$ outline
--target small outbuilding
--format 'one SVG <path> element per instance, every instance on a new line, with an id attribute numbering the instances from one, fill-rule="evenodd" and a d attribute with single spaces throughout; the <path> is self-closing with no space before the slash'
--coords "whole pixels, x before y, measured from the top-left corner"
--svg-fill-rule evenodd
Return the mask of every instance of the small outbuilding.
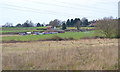
<path id="1" fill-rule="evenodd" d="M 46 29 L 51 29 L 53 27 L 51 26 L 46 26 Z"/>

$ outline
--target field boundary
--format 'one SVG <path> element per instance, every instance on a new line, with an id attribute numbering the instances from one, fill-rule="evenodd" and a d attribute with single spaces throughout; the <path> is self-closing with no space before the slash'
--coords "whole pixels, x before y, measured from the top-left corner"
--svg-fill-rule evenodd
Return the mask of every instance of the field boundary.
<path id="1" fill-rule="evenodd" d="M 69 41 L 73 40 L 76 41 L 80 40 L 93 39 L 110 39 L 108 38 L 107 38 L 95 36 L 96 37 L 86 37 L 79 39 L 64 39 L 58 40 L 54 40 L 50 38 L 42 40 L 29 41 L 17 41 L 13 40 L 9 41 L 2 41 L 2 43 L 18 43 L 31 42 L 44 41 Z"/>

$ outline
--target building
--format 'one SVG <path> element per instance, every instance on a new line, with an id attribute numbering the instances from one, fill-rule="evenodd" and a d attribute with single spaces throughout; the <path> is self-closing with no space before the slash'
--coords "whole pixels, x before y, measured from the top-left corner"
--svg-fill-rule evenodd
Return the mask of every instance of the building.
<path id="1" fill-rule="evenodd" d="M 51 29 L 53 27 L 51 26 L 46 26 L 46 29 Z"/>

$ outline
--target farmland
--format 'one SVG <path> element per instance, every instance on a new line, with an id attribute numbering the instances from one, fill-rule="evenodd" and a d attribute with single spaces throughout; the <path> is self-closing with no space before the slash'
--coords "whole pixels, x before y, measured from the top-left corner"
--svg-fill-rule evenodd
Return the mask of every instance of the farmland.
<path id="1" fill-rule="evenodd" d="M 18 35 L 19 32 L 25 32 L 30 31 L 28 32 L 37 31 L 45 31 L 46 29 L 46 27 L 3 27 L 1 33 L 2 31 L 3 36 L 2 37 L 2 41 L 5 42 L 16 41 L 14 42 L 19 41 L 24 41 L 22 42 L 27 41 L 33 41 L 44 40 L 55 37 L 56 36 L 61 37 L 59 38 L 67 39 L 71 38 L 76 39 L 80 39 L 86 37 L 94 37 L 95 35 L 94 31 L 84 32 L 68 32 L 55 34 L 41 35 L 29 35 L 21 36 L 23 35 Z M 92 29 L 95 27 L 83 27 L 80 29 Z M 77 29 L 74 27 L 66 27 L 69 29 Z M 11 34 L 13 33 L 18 33 L 16 34 Z"/>
<path id="2" fill-rule="evenodd" d="M 74 39 L 79 39 L 84 37 L 88 37 L 89 36 L 90 37 L 95 36 L 94 32 L 92 31 L 88 33 L 86 32 L 71 32 L 61 33 L 55 34 L 41 35 L 32 35 L 20 36 L 16 36 L 2 37 L 3 42 L 4 41 L 12 41 L 10 40 L 19 41 L 31 41 L 40 40 L 44 40 L 48 38 L 51 38 L 55 36 L 58 36 L 62 38 L 68 38 L 72 37 Z"/>
<path id="3" fill-rule="evenodd" d="M 46 27 L 5 27 L 1 28 L 0 29 L 2 29 L 2 31 L 0 31 L 0 33 L 5 34 L 12 34 L 10 33 L 14 34 L 18 34 L 20 32 L 25 32 L 30 31 L 28 32 L 39 31 L 45 31 L 46 29 Z M 93 29 L 95 27 L 83 27 L 80 29 Z M 67 29 L 77 29 L 74 27 L 67 27 Z M 60 28 L 61 30 L 61 27 Z"/>
<path id="4" fill-rule="evenodd" d="M 3 70 L 113 70 L 117 69 L 118 51 L 118 40 L 116 39 L 82 39 L 80 40 L 62 41 L 43 41 L 29 42 L 19 43 L 21 42 L 15 43 L 4 43 L 2 44 L 3 48 L 3 62 L 2 67 L 3 65 Z"/>
<path id="5" fill-rule="evenodd" d="M 0 31 L 2 34 L 18 34 L 20 32 L 25 32 L 30 31 L 28 32 L 39 31 L 45 31 L 46 29 L 46 27 L 3 27 L 2 29 L 1 27 L 2 31 Z"/>
<path id="6" fill-rule="evenodd" d="M 22 28 L 3 28 L 3 31 L 0 32 L 4 33 L 1 38 L 2 38 L 2 56 L 3 62 L 2 67 L 3 65 L 3 70 L 114 70 L 119 68 L 117 67 L 118 61 L 118 39 L 94 38 L 97 36 L 95 32 L 95 30 L 91 31 L 77 32 L 73 32 L 69 31 L 64 33 L 51 34 L 39 35 L 27 35 L 9 34 L 9 33 L 29 31 L 29 32 L 34 31 L 45 31 L 46 28 L 44 27 L 31 27 L 25 28 L 20 27 Z M 82 29 L 92 29 L 95 27 L 82 27 Z M 68 27 L 68 29 L 75 29 L 75 27 Z M 100 36 L 103 36 L 103 34 L 100 34 Z"/>
<path id="7" fill-rule="evenodd" d="M 17 71 L 22 71 L 26 70 L 27 72 L 34 71 L 42 72 L 50 70 L 52 72 L 59 72 L 59 70 L 63 72 L 86 72 L 90 70 L 94 72 L 100 71 L 98 70 L 105 71 L 115 71 L 119 70 L 120 66 L 119 59 L 119 43 L 118 41 L 120 37 L 119 29 L 120 27 L 118 22 L 120 22 L 119 8 L 120 2 L 118 4 L 118 0 L 111 0 L 107 1 L 101 0 L 90 0 L 92 1 L 86 0 L 3 0 L 1 3 L 1 11 L 2 15 L 0 17 L 1 18 L 0 25 L 0 39 L 1 47 L 0 52 L 1 50 L 0 61 L 0 71 L 3 70 L 3 72 L 12 71 L 10 72 Z"/>

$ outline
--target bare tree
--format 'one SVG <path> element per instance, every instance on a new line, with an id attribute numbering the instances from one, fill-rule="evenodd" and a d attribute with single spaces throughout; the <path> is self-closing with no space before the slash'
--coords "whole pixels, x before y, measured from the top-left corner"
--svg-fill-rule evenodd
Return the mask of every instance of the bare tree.
<path id="1" fill-rule="evenodd" d="M 81 25 L 81 21 L 77 21 L 75 25 L 78 31 L 79 29 L 80 31 L 80 25 L 81 27 L 80 23 Z"/>
<path id="2" fill-rule="evenodd" d="M 54 21 L 50 21 L 49 24 L 50 26 L 55 27 L 60 27 L 60 21 L 56 19 Z"/>
<path id="3" fill-rule="evenodd" d="M 13 25 L 14 24 L 8 22 L 4 25 L 2 26 L 4 27 L 12 27 Z"/>
<path id="4" fill-rule="evenodd" d="M 31 20 L 29 23 L 30 27 L 34 27 L 34 24 Z"/>
<path id="5" fill-rule="evenodd" d="M 118 36 L 118 19 L 114 19 L 111 17 L 106 17 L 102 19 L 97 21 L 96 23 L 96 27 L 95 25 L 97 32 L 104 34 L 107 38 L 108 36 L 108 38 L 114 36 Z"/>
<path id="6" fill-rule="evenodd" d="M 26 20 L 26 22 L 23 22 L 25 23 L 21 25 L 24 27 L 33 27 L 34 25 L 32 21 Z"/>

